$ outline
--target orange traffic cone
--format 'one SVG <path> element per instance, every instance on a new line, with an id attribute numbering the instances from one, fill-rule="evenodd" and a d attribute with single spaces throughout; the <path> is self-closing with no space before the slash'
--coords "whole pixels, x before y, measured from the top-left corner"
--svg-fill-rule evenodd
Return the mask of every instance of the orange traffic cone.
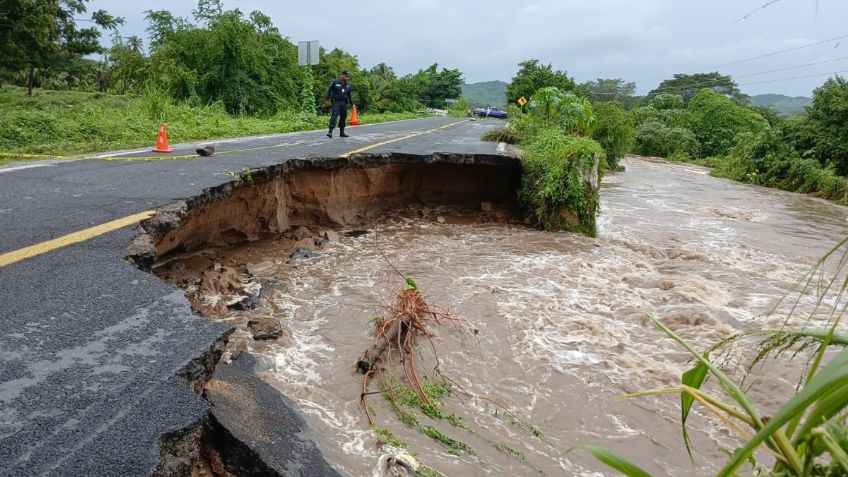
<path id="1" fill-rule="evenodd" d="M 165 153 L 169 153 L 173 150 L 169 147 L 165 123 L 161 123 L 157 141 L 155 146 L 152 152 Z"/>
<path id="2" fill-rule="evenodd" d="M 351 126 L 356 126 L 360 125 L 360 123 L 358 119 L 357 107 L 353 104 L 352 110 L 351 117 L 348 123 Z"/>

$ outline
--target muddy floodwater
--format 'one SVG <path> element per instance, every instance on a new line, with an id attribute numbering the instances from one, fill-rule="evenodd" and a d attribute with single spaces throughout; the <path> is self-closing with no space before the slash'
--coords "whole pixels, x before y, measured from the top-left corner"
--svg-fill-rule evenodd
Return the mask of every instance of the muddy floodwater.
<path id="1" fill-rule="evenodd" d="M 677 384 L 690 363 L 686 354 L 644 318 L 652 314 L 702 349 L 742 330 L 776 326 L 775 319 L 762 316 L 819 257 L 846 234 L 848 209 L 811 198 L 712 178 L 702 168 L 631 158 L 626 162 L 627 172 L 608 174 L 603 187 L 599 239 L 563 233 L 545 233 L 517 225 L 440 223 L 434 220 L 397 218 L 370 229 L 369 234 L 330 243 L 318 257 L 285 263 L 292 249 L 263 243 L 243 252 L 250 271 L 261 282 L 277 281 L 266 306 L 247 312 L 230 312 L 224 319 L 242 323 L 249 317 L 274 316 L 288 329 L 285 337 L 273 343 L 252 342 L 242 330 L 232 338 L 258 356 L 262 377 L 295 402 L 307 419 L 329 462 L 344 474 L 354 476 L 380 475 L 377 465 L 382 455 L 359 403 L 362 380 L 353 365 L 370 342 L 371 320 L 404 284 L 389 264 L 415 279 L 430 304 L 446 308 L 478 332 L 470 338 L 453 327 L 437 328 L 434 341 L 442 369 L 468 391 L 446 399 L 446 408 L 463 419 L 464 428 L 433 422 L 445 435 L 468 444 L 474 452 L 455 456 L 438 442 L 401 423 L 378 394 L 370 397 L 377 425 L 390 428 L 423 463 L 450 476 L 507 475 L 616 475 L 584 452 L 564 452 L 577 443 L 602 442 L 658 476 L 703 475 L 721 465 L 726 457 L 720 448 L 735 441 L 698 410 L 692 420 L 695 464 L 690 463 L 680 436 L 678 400 L 673 397 L 618 401 L 623 393 Z M 748 381 L 754 401 L 770 410 L 791 395 L 797 380 L 797 364 L 780 361 L 757 369 Z M 498 402 L 543 434 L 536 436 L 491 403 Z"/>

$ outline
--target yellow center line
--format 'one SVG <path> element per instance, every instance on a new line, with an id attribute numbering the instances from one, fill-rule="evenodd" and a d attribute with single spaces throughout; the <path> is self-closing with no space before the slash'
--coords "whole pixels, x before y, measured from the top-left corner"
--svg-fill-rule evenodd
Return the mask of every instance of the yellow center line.
<path id="1" fill-rule="evenodd" d="M 155 211 L 149 210 L 114 220 L 26 247 L 6 253 L 0 254 L 0 268 L 64 247 L 89 240 L 93 238 L 137 223 L 155 216 Z M 345 158 L 374 148 L 450 127 L 468 120 L 462 120 L 424 131 L 414 133 L 394 139 L 376 143 L 344 153 L 338 157 Z M 280 145 L 244 149 L 242 151 L 267 149 L 274 147 L 280 147 Z"/>
<path id="2" fill-rule="evenodd" d="M 88 240 L 95 237 L 139 222 L 154 216 L 155 212 L 151 210 L 124 217 L 89 228 L 75 232 L 33 245 L 9 252 L 0 255 L 0 267 L 4 267 L 14 263 L 70 245 Z"/>
<path id="3" fill-rule="evenodd" d="M 347 158 L 352 155 L 364 152 L 377 147 L 408 139 L 424 134 L 447 128 L 468 121 L 467 119 L 447 124 L 439 127 L 424 131 L 417 132 L 400 137 L 376 143 L 341 154 L 339 157 L 343 158 Z"/>

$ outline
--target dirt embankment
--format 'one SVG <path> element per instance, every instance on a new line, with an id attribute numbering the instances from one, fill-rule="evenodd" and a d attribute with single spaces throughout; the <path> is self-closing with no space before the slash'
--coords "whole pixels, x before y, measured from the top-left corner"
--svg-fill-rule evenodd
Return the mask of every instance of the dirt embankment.
<path id="1" fill-rule="evenodd" d="M 201 195 L 160 208 L 154 217 L 142 223 L 142 231 L 129 250 L 128 259 L 139 267 L 182 287 L 195 308 L 208 317 L 221 316 L 227 311 L 260 307 L 266 292 L 273 289 L 273 283 L 257 284 L 250 271 L 250 265 L 268 249 L 291 248 L 290 262 L 320 254 L 325 244 L 361 233 L 381 219 L 398 216 L 442 222 L 518 222 L 516 198 L 522 175 L 520 160 L 502 156 L 443 154 L 428 156 L 384 154 L 339 158 L 294 160 L 264 169 L 243 174 L 235 181 L 205 190 Z M 220 393 L 208 384 L 221 381 L 211 376 L 222 354 L 217 352 L 202 359 L 204 379 L 192 379 L 190 385 L 214 404 L 209 414 L 201 424 L 162 438 L 163 469 L 174 465 L 200 475 L 285 475 L 286 470 L 274 450 L 252 448 L 262 423 L 243 423 L 237 417 L 260 404 L 247 396 L 222 405 Z M 285 339 L 284 325 L 272 320 L 266 323 L 235 319 L 231 321 L 244 332 L 239 335 L 256 341 Z M 245 444 L 239 459 L 228 458 L 227 449 L 215 447 L 222 442 Z M 316 475 L 331 475 L 316 447 L 310 447 L 315 456 Z M 218 372 L 234 374 L 230 379 L 254 379 L 218 366 Z M 229 341 L 234 363 L 244 360 L 236 355 L 240 347 Z M 265 464 L 254 469 L 244 463 L 258 459 Z"/>

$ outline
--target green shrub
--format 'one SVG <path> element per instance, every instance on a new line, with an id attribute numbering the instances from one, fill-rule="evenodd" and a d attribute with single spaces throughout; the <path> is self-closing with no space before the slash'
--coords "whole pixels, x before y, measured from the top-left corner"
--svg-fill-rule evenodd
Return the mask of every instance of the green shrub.
<path id="1" fill-rule="evenodd" d="M 737 136 L 736 144 L 726 159 L 720 162 L 713 171 L 713 175 L 739 181 L 773 187 L 789 191 L 812 194 L 832 200 L 845 201 L 848 196 L 848 178 L 838 175 L 834 166 L 822 168 L 816 159 L 802 159 L 792 145 L 785 140 L 782 134 L 773 130 L 767 130 L 758 134 L 744 133 Z"/>
<path id="2" fill-rule="evenodd" d="M 527 121 L 535 127 L 543 128 L 552 127 L 559 127 L 563 133 L 584 136 L 590 135 L 596 124 L 591 103 L 587 100 L 576 96 L 572 93 L 565 93 L 556 87 L 546 87 L 537 91 L 532 97 L 528 107 Z"/>
<path id="3" fill-rule="evenodd" d="M 722 95 L 709 90 L 702 90 L 689 102 L 689 110 L 692 116 L 692 129 L 701 146 L 701 153 L 708 155 L 726 155 L 734 145 L 737 134 L 748 132 L 756 134 L 768 128 L 768 122 L 758 113 L 742 106 Z"/>
<path id="4" fill-rule="evenodd" d="M 513 145 L 518 144 L 521 140 L 521 134 L 514 128 L 507 126 L 507 127 L 491 129 L 484 134 L 482 138 L 485 141 L 498 142 L 502 142 Z"/>
<path id="5" fill-rule="evenodd" d="M 524 146 L 524 172 L 518 200 L 535 226 L 545 230 L 570 230 L 593 236 L 597 235 L 596 217 L 599 210 L 599 183 L 604 171 L 604 149 L 592 139 L 565 135 L 557 128 L 549 128 L 541 131 Z"/>
<path id="6" fill-rule="evenodd" d="M 823 165 L 833 165 L 840 174 L 848 175 L 848 80 L 838 75 L 834 78 L 830 78 L 819 88 L 815 90 L 812 103 L 808 108 L 807 118 L 801 129 L 801 135 L 804 145 L 810 152 L 810 156 L 815 158 Z"/>
<path id="7" fill-rule="evenodd" d="M 594 112 L 596 120 L 596 126 L 591 136 L 604 148 L 607 164 L 611 170 L 621 170 L 620 162 L 631 149 L 635 138 L 635 129 L 629 117 L 621 105 L 615 102 L 594 103 Z"/>
<path id="8" fill-rule="evenodd" d="M 639 154 L 648 156 L 669 157 L 675 154 L 683 153 L 692 157 L 698 157 L 699 143 L 693 132 L 688 129 L 676 127 L 669 127 L 658 121 L 648 121 L 637 127 L 635 137 L 635 151 Z"/>

